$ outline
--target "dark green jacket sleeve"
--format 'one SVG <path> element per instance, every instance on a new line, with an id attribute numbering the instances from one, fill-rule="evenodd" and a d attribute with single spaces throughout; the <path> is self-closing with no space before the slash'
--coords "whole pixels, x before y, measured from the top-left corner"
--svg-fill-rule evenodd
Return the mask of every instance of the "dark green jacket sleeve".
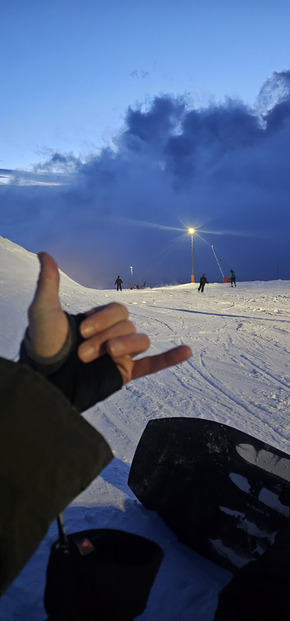
<path id="1" fill-rule="evenodd" d="M 114 456 L 105 440 L 89 423 L 85 421 L 60 391 L 39 374 L 22 365 L 0 358 L 0 499 L 1 504 L 0 519 L 0 595 L 17 575 L 34 552 L 47 531 L 50 523 L 101 471 Z"/>

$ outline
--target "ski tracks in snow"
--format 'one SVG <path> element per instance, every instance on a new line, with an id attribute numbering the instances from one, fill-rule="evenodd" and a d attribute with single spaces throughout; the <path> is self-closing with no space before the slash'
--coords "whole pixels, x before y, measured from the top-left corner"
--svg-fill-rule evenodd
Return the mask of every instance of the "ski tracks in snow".
<path id="1" fill-rule="evenodd" d="M 201 295 L 189 287 L 174 291 L 174 306 L 172 302 L 172 291 L 164 289 L 160 295 L 149 291 L 144 303 L 133 306 L 132 317 L 139 329 L 147 332 L 152 340 L 151 354 L 186 342 L 192 349 L 192 358 L 178 367 L 174 367 L 151 378 L 142 380 L 148 403 L 146 410 L 151 418 L 163 416 L 191 416 L 217 420 L 237 427 L 285 450 L 290 450 L 288 416 L 290 401 L 290 370 L 289 361 L 290 339 L 290 296 L 271 291 L 265 296 L 265 290 L 260 291 L 258 282 L 256 289 L 251 285 L 249 292 L 245 285 L 241 294 L 235 290 L 223 289 L 223 285 L 215 285 L 206 289 L 207 295 Z M 134 388 L 131 396 L 138 399 L 139 388 Z"/>
<path id="2" fill-rule="evenodd" d="M 118 429 L 118 447 L 125 456 L 129 443 L 132 456 L 141 431 L 150 419 L 169 416 L 184 416 L 213 419 L 236 427 L 286 451 L 290 450 L 289 438 L 290 372 L 289 360 L 290 346 L 290 295 L 283 281 L 267 285 L 263 283 L 246 283 L 232 289 L 226 285 L 208 285 L 202 295 L 197 293 L 197 286 L 191 285 L 134 291 L 126 290 L 117 299 L 129 307 L 130 316 L 138 331 L 147 333 L 151 340 L 150 354 L 155 354 L 184 343 L 192 347 L 192 357 L 184 363 L 130 384 L 119 393 L 100 405 L 97 415 L 98 428 L 110 435 L 109 441 L 113 447 Z M 92 291 L 92 306 L 116 300 L 116 291 Z M 80 306 L 80 298 L 74 291 L 74 302 L 64 295 L 67 304 Z"/>

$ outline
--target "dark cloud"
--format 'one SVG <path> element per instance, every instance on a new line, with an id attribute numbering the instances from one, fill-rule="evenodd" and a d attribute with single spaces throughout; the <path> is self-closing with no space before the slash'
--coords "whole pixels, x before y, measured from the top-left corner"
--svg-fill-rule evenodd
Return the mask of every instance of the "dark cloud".
<path id="1" fill-rule="evenodd" d="M 114 148 L 106 148 L 84 163 L 72 154 L 51 153 L 46 163 L 36 165 L 29 182 L 41 185 L 23 185 L 16 173 L 12 184 L 0 188 L 2 234 L 34 251 L 42 248 L 54 253 L 62 267 L 74 278 L 90 286 L 111 287 L 118 272 L 126 284 L 130 284 L 130 264 L 134 267 L 135 278 L 154 284 L 184 282 L 190 280 L 191 260 L 190 239 L 185 229 L 193 225 L 198 231 L 194 243 L 196 274 L 206 272 L 210 280 L 220 279 L 220 273 L 211 249 L 212 243 L 223 262 L 223 270 L 236 269 L 241 280 L 276 279 L 278 264 L 280 278 L 290 279 L 289 208 L 290 72 L 274 73 L 260 91 L 255 107 L 251 109 L 239 101 L 229 100 L 200 109 L 194 109 L 185 97 L 157 96 L 148 107 L 129 108 L 124 129 L 115 140 Z M 51 184 L 65 181 L 63 185 L 41 186 L 45 179 Z"/>
<path id="2" fill-rule="evenodd" d="M 13 171 L 10 169 L 0 169 L 0 176 L 6 176 L 4 177 L 11 175 Z"/>

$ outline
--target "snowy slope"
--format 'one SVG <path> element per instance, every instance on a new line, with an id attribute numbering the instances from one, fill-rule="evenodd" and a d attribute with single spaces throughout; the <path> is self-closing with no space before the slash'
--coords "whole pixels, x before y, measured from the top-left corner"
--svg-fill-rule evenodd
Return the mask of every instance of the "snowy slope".
<path id="1" fill-rule="evenodd" d="M 190 360 L 177 367 L 137 381 L 86 413 L 86 418 L 102 432 L 112 447 L 115 458 L 102 474 L 64 513 L 68 531 L 97 527 L 114 527 L 145 535 L 160 543 L 165 553 L 165 557 L 151 593 L 146 611 L 139 617 L 140 621 L 212 621 L 218 592 L 229 579 L 231 574 L 196 554 L 182 545 L 158 517 L 141 506 L 127 485 L 128 472 L 137 443 L 149 419 L 158 417 L 187 416 L 221 421 L 249 433 L 290 453 L 289 393 L 290 377 L 289 353 L 290 349 L 290 281 L 282 281 L 238 283 L 236 288 L 219 283 L 206 285 L 204 294 L 197 293 L 197 286 L 192 284 L 154 289 L 114 291 L 86 289 L 62 274 L 61 283 L 61 300 L 65 310 L 74 313 L 117 299 L 127 305 L 138 330 L 146 332 L 151 338 L 151 353 L 160 352 L 181 343 L 190 345 L 193 353 Z M 17 355 L 20 340 L 25 327 L 27 306 L 32 298 L 38 271 L 37 257 L 0 236 L 0 355 L 14 359 Z M 46 566 L 50 545 L 57 538 L 56 528 L 53 524 L 50 531 L 34 556 L 0 602 L 0 621 L 45 621 L 42 600 Z"/>

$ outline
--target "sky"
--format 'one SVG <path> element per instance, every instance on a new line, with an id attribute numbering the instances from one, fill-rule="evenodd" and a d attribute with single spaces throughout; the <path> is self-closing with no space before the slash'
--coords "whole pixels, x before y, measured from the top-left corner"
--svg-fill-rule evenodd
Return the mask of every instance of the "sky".
<path id="1" fill-rule="evenodd" d="M 0 233 L 34 252 L 44 249 L 54 254 L 61 267 L 82 284 L 93 287 L 111 287 L 120 272 L 126 286 L 131 286 L 132 276 L 138 285 L 145 281 L 153 285 L 190 282 L 192 261 L 191 240 L 186 228 L 194 226 L 194 272 L 196 281 L 204 271 L 212 282 L 235 269 L 240 280 L 290 278 L 289 211 L 289 192 L 290 44 L 288 30 L 290 7 L 287 0 L 222 1 L 171 0 L 143 1 L 53 0 L 49 2 L 15 0 L 1 7 L 0 40 L 1 75 L 0 122 Z"/>
<path id="2" fill-rule="evenodd" d="M 155 512 L 147 510 L 142 506 L 128 485 L 129 471 L 138 442 L 149 420 L 175 417 L 203 419 L 222 423 L 245 432 L 290 455 L 289 417 L 290 395 L 289 339 L 290 304 L 290 281 L 238 282 L 236 288 L 220 283 L 206 285 L 204 293 L 198 294 L 196 285 L 187 284 L 170 287 L 123 291 L 123 300 L 138 331 L 147 333 L 151 341 L 150 354 L 157 354 L 184 342 L 192 348 L 192 357 L 182 364 L 135 381 L 85 413 L 85 418 L 102 433 L 112 448 L 114 459 L 93 482 L 63 513 L 67 534 L 89 528 L 114 528 L 141 535 L 157 542 L 163 549 L 164 557 L 143 614 L 138 617 L 138 621 L 212 621 L 220 589 L 228 583 L 232 574 L 221 566 L 208 560 L 181 543 Z M 0 355 L 16 361 L 27 320 L 27 308 L 33 296 L 39 268 L 36 256 L 0 236 Z M 43 606 L 45 575 L 51 545 L 57 538 L 57 528 L 54 522 L 38 549 L 21 573 L 0 600 L 0 619 L 4 621 L 42 621 L 46 618 Z M 78 285 L 62 274 L 60 293 L 62 307 L 68 312 L 77 313 L 117 300 L 117 292 L 110 290 L 96 290 Z M 286 508 L 268 488 L 259 493 L 261 515 L 266 503 L 274 502 L 277 512 L 285 514 Z M 235 475 L 243 492 L 250 487 L 245 476 Z M 245 529 L 249 523 L 239 510 L 240 528 Z M 251 532 L 257 534 L 252 514 L 250 522 Z M 223 506 L 226 514 L 233 507 Z M 259 454 L 255 463 L 261 463 Z"/>

